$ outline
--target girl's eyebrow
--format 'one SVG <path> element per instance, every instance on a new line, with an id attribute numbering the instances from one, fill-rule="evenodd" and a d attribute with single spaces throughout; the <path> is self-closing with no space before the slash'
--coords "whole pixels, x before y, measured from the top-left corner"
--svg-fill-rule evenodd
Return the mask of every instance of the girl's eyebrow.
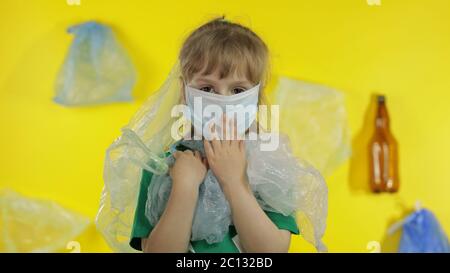
<path id="1" fill-rule="evenodd" d="M 207 79 L 209 78 L 202 77 L 197 78 L 195 81 L 197 82 L 201 82 L 214 83 L 214 81 Z"/>
<path id="2" fill-rule="evenodd" d="M 234 85 L 251 86 L 252 86 L 252 83 L 250 81 L 246 80 L 238 80 L 231 83 Z M 203 82 L 210 84 L 214 84 L 216 82 L 213 80 L 208 79 L 210 78 L 204 77 L 200 77 L 195 80 L 196 83 Z"/>
<path id="3" fill-rule="evenodd" d="M 244 81 L 238 81 L 234 82 L 234 84 L 239 85 L 252 85 L 252 83 L 247 80 L 242 80 Z"/>

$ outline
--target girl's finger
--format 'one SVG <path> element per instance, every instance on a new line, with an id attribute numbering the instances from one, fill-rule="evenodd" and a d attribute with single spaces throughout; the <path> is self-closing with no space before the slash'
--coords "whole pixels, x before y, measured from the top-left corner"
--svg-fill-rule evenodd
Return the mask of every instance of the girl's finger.
<path id="1" fill-rule="evenodd" d="M 232 128 L 229 123 L 231 119 L 229 118 L 231 117 L 227 116 L 226 117 L 223 121 L 223 126 L 225 131 L 223 139 L 224 139 L 223 143 L 228 146 L 232 145 L 231 144 L 232 136 Z"/>
<path id="2" fill-rule="evenodd" d="M 179 156 L 180 152 L 179 151 L 175 151 L 173 154 L 173 156 L 176 160 Z"/>
<path id="3" fill-rule="evenodd" d="M 221 143 L 216 132 L 216 128 L 215 123 L 212 128 L 213 128 L 212 138 L 211 142 L 213 150 L 216 151 L 221 147 Z"/>
<path id="4" fill-rule="evenodd" d="M 214 128 L 215 122 L 210 122 L 207 127 L 206 130 L 205 135 L 204 133 L 204 138 L 208 140 L 209 141 L 211 141 L 214 134 Z"/>
<path id="5" fill-rule="evenodd" d="M 245 151 L 245 144 L 244 140 L 239 140 L 239 150 L 242 151 L 240 152 Z"/>
<path id="6" fill-rule="evenodd" d="M 232 136 L 230 131 L 229 122 L 229 118 L 227 117 L 228 118 L 223 121 L 223 125 L 225 133 L 223 135 L 223 139 L 222 144 L 225 146 L 229 146 L 231 143 Z"/>
<path id="7" fill-rule="evenodd" d="M 211 139 L 207 139 L 208 141 L 212 141 L 215 138 L 217 138 L 216 127 L 216 126 L 215 122 L 211 122 L 213 123 L 209 124 L 209 130 Z"/>
<path id="8" fill-rule="evenodd" d="M 227 119 L 226 114 L 223 114 L 222 119 L 222 140 L 224 143 L 228 143 L 226 141 L 228 140 Z"/>
<path id="9" fill-rule="evenodd" d="M 234 140 L 238 140 L 237 123 L 237 118 L 234 118 L 232 121 L 233 125 L 232 123 L 233 133 L 233 138 Z"/>
<path id="10" fill-rule="evenodd" d="M 195 151 L 194 154 L 195 157 L 201 160 L 201 157 L 199 151 Z"/>
<path id="11" fill-rule="evenodd" d="M 192 155 L 193 157 L 194 153 L 190 150 L 185 150 L 184 153 L 190 155 Z"/>
<path id="12" fill-rule="evenodd" d="M 207 158 L 206 157 L 202 159 L 202 163 L 204 164 L 207 169 L 209 169 L 209 166 Z"/>
<path id="13" fill-rule="evenodd" d="M 212 156 L 213 156 L 214 152 L 210 142 L 208 140 L 204 139 L 204 145 L 206 157 L 209 158 Z"/>

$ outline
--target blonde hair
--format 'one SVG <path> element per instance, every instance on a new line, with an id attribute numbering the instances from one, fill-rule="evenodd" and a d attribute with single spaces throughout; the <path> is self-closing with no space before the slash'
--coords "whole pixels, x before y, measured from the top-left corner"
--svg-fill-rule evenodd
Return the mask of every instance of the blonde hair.
<path id="1" fill-rule="evenodd" d="M 236 74 L 245 77 L 254 84 L 261 83 L 260 90 L 262 91 L 269 76 L 269 55 L 267 46 L 261 38 L 248 28 L 242 25 L 228 21 L 221 17 L 208 22 L 191 33 L 182 45 L 179 56 L 180 67 L 182 76 L 186 81 L 190 81 L 194 74 L 202 72 L 204 76 L 212 73 L 217 69 L 221 78 Z M 260 105 L 263 99 L 263 93 L 260 91 Z"/>

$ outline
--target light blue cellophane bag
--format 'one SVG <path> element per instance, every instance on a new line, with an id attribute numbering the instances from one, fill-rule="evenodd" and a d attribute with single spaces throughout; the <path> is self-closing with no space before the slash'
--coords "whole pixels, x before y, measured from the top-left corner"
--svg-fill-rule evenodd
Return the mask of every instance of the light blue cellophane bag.
<path id="1" fill-rule="evenodd" d="M 450 253 L 450 245 L 447 237 L 432 212 L 426 209 L 420 209 L 406 218 L 403 224 L 403 229 L 398 252 L 403 253 Z"/>
<path id="2" fill-rule="evenodd" d="M 131 92 L 135 82 L 135 71 L 133 66 L 125 51 L 119 44 L 110 28 L 104 25 L 92 21 L 73 26 L 67 31 L 75 36 L 63 65 L 59 73 L 56 84 L 56 94 L 54 101 L 60 104 L 66 105 L 77 106 L 93 104 L 98 104 L 121 101 L 128 101 L 132 100 Z"/>

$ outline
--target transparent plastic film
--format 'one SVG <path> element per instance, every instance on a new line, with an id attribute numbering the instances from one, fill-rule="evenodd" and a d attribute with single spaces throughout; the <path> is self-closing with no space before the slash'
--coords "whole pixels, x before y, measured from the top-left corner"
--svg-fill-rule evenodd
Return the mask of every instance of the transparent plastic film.
<path id="1" fill-rule="evenodd" d="M 280 131 L 288 135 L 292 145 L 293 152 L 296 156 L 305 160 L 311 164 L 316 168 L 325 176 L 331 174 L 334 169 L 350 157 L 351 151 L 350 136 L 347 121 L 347 116 L 343 96 L 340 92 L 322 85 L 309 83 L 284 77 L 280 77 L 278 82 L 274 90 L 275 99 L 275 103 L 280 106 Z"/>
<path id="2" fill-rule="evenodd" d="M 448 238 L 435 215 L 429 209 L 421 209 L 416 211 L 404 219 L 402 232 L 398 252 L 401 253 L 450 253 L 450 244 Z"/>
<path id="3" fill-rule="evenodd" d="M 171 128 L 177 117 L 172 118 L 171 111 L 173 106 L 179 103 L 181 99 L 181 89 L 179 67 L 177 62 L 164 83 L 143 105 L 122 130 L 122 135 L 111 144 L 106 153 L 103 178 L 105 183 L 101 198 L 100 206 L 96 220 L 97 227 L 113 250 L 120 252 L 134 252 L 129 243 L 141 177 L 142 171 L 146 170 L 157 175 L 167 173 L 168 165 L 165 159 L 165 152 L 175 140 L 171 136 Z"/>
<path id="4" fill-rule="evenodd" d="M 262 209 L 296 217 L 302 236 L 316 247 L 318 251 L 327 251 L 321 240 L 326 228 L 327 206 L 327 187 L 320 173 L 305 162 L 297 159 L 291 153 L 287 137 L 281 135 L 279 148 L 274 151 L 261 151 L 260 146 L 260 141 L 250 139 L 245 142 L 247 154 L 247 169 L 248 181 Z M 213 173 L 209 169 L 199 191 L 199 196 L 193 222 L 191 240 L 205 240 L 209 243 L 216 243 L 221 242 L 228 231 L 228 227 L 232 222 L 230 206 L 223 193 L 219 183 Z M 169 197 L 172 183 L 170 176 L 166 174 L 153 177 L 149 187 L 146 208 L 146 215 L 151 225 L 155 225 L 162 214 Z M 176 144 L 199 152 L 204 156 L 203 141 L 183 140 Z M 173 162 L 173 156 L 168 156 L 168 162 Z"/>
<path id="5" fill-rule="evenodd" d="M 132 63 L 124 49 L 117 40 L 112 30 L 108 26 L 95 22 L 91 21 L 69 27 L 68 32 L 74 35 L 74 38 L 56 81 L 56 94 L 54 101 L 60 104 L 72 106 L 76 106 L 107 103 L 121 101 L 130 101 L 132 98 L 131 94 L 135 81 L 135 71 Z"/>
<path id="6" fill-rule="evenodd" d="M 69 242 L 75 239 L 86 229 L 90 222 L 88 218 L 65 208 L 53 201 L 30 198 L 17 193 L 8 189 L 2 189 L 0 192 L 0 252 L 52 252 L 59 251 L 65 248 Z"/>
<path id="7" fill-rule="evenodd" d="M 319 172 L 305 161 L 294 156 L 291 150 L 289 140 L 286 135 L 280 134 L 279 148 L 274 151 L 263 151 L 258 148 L 259 144 L 258 142 L 247 141 L 248 163 L 247 173 L 251 187 L 258 198 L 259 203 L 263 209 L 281 213 L 286 216 L 291 215 L 296 216 L 296 220 L 300 230 L 301 235 L 309 242 L 315 246 L 318 251 L 323 252 L 328 250 L 321 240 L 325 232 L 328 209 L 328 188 L 323 178 Z"/>

